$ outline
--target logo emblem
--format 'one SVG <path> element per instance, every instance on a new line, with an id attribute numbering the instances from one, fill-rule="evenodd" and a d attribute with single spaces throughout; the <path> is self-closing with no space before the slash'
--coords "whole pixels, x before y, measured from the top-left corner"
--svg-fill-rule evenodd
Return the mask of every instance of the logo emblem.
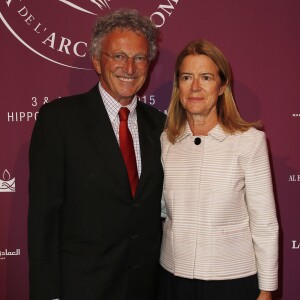
<path id="1" fill-rule="evenodd" d="M 93 69 L 89 58 L 88 47 L 89 39 L 91 35 L 91 28 L 95 20 L 95 16 L 99 15 L 110 9 L 110 4 L 111 0 L 67 0 L 45 1 L 15 0 L 6 0 L 1 2 L 0 11 L 0 19 L 13 36 L 24 46 L 36 55 L 48 61 L 65 67 L 77 69 L 89 70 Z"/>
<path id="2" fill-rule="evenodd" d="M 3 173 L 3 180 L 0 179 L 0 192 L 15 192 L 15 178 L 11 178 L 11 176 L 9 172 L 5 169 Z"/>
<path id="3" fill-rule="evenodd" d="M 72 0 L 73 1 L 63 0 L 57 0 L 59 1 L 70 6 L 71 7 L 80 11 L 90 14 L 96 14 L 76 4 L 76 1 Z M 110 8 L 108 4 L 108 2 L 111 0 L 104 1 L 106 0 L 90 0 L 90 2 L 94 4 L 99 8 L 102 10 L 105 8 Z"/>

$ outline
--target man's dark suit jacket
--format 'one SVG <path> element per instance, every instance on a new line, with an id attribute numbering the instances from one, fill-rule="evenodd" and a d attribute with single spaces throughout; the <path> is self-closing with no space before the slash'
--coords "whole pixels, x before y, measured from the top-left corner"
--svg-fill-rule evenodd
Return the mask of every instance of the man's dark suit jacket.
<path id="1" fill-rule="evenodd" d="M 163 173 L 160 157 L 160 135 L 164 126 L 165 116 L 154 108 L 139 102 L 136 107 L 141 151 L 142 170 L 135 197 L 132 197 L 125 165 L 112 126 L 96 85 L 89 93 L 56 100 L 42 107 L 33 132 L 30 149 L 30 179 L 29 186 L 30 198 L 28 220 L 28 233 L 30 276 L 30 300 L 49 300 L 61 296 L 65 300 L 156 300 L 157 273 L 161 236 L 160 207 L 163 179 Z"/>

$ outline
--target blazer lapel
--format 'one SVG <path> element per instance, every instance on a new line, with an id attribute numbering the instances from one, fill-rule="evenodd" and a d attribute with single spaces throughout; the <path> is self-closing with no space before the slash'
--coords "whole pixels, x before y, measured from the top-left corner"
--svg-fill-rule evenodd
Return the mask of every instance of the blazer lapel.
<path id="1" fill-rule="evenodd" d="M 149 172 L 153 166 L 153 160 L 156 155 L 154 155 L 157 150 L 157 146 L 155 143 L 155 136 L 153 136 L 154 129 L 153 126 L 155 126 L 153 122 L 147 113 L 142 106 L 141 107 L 138 102 L 137 109 L 137 114 L 139 134 L 140 148 L 142 168 L 140 179 L 137 188 L 135 198 L 141 193 L 144 187 L 148 183 L 149 177 Z"/>
<path id="2" fill-rule="evenodd" d="M 87 134 L 103 160 L 107 165 L 105 172 L 111 173 L 111 175 L 117 179 L 121 187 L 130 191 L 126 167 L 123 160 L 118 143 L 116 138 L 109 118 L 98 89 L 98 85 L 88 93 L 87 104 L 87 108 L 83 118 L 87 129 Z"/>

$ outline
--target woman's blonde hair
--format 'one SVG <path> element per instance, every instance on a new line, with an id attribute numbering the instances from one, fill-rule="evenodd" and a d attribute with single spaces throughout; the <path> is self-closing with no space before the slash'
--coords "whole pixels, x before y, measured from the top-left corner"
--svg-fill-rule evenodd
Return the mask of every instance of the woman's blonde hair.
<path id="1" fill-rule="evenodd" d="M 168 110 L 168 115 L 165 128 L 167 129 L 167 135 L 170 142 L 175 143 L 176 139 L 183 131 L 185 127 L 187 118 L 185 109 L 183 107 L 180 100 L 178 84 L 178 80 L 180 73 L 180 67 L 185 57 L 189 55 L 205 55 L 212 59 L 219 69 L 219 75 L 221 80 L 221 84 L 226 86 L 224 93 L 219 96 L 217 103 L 218 122 L 225 132 L 232 134 L 238 131 L 242 132 L 247 131 L 251 126 L 258 127 L 260 122 L 252 123 L 244 121 L 241 117 L 237 109 L 232 92 L 232 79 L 230 66 L 226 58 L 220 50 L 213 44 L 205 40 L 197 40 L 188 44 L 178 55 L 175 66 L 175 72 L 173 82 L 173 87 L 170 104 Z"/>

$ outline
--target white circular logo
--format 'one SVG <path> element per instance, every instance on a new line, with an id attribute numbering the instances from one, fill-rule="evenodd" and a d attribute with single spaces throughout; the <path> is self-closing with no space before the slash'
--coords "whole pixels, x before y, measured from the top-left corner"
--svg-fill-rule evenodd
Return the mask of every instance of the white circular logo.
<path id="1" fill-rule="evenodd" d="M 91 35 L 91 28 L 95 21 L 95 17 L 105 11 L 110 9 L 110 0 L 61 0 L 51 1 L 49 5 L 46 1 L 12 0 L 6 0 L 1 3 L 0 14 L 0 19 L 11 33 L 25 46 L 31 51 L 46 60 L 65 67 L 80 69 L 91 70 L 88 48 L 89 40 L 86 39 Z"/>

